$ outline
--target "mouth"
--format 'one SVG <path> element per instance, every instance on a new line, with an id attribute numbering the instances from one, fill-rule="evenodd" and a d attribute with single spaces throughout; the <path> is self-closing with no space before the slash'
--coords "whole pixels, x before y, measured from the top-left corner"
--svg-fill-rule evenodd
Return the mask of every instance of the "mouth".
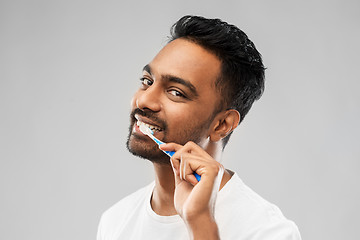
<path id="1" fill-rule="evenodd" d="M 157 132 L 161 132 L 162 130 L 163 129 L 153 123 L 150 123 L 150 122 L 146 120 L 141 118 L 140 116 L 136 115 L 135 114 L 136 124 L 138 127 L 142 124 L 143 124 L 147 127 L 151 129 L 154 133 Z"/>

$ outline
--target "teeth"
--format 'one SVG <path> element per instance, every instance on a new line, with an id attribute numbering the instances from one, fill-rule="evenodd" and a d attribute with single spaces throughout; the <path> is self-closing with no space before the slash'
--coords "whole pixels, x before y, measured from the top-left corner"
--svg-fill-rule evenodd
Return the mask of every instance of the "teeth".
<path id="1" fill-rule="evenodd" d="M 140 126 L 142 124 L 149 128 L 153 131 L 161 131 L 161 128 L 151 125 L 145 123 L 138 120 L 136 124 L 138 125 L 136 126 Z"/>

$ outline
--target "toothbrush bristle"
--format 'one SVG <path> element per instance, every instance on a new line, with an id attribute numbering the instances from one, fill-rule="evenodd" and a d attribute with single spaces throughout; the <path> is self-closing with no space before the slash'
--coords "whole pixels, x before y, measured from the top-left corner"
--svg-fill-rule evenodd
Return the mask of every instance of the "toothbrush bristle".
<path id="1" fill-rule="evenodd" d="M 153 131 L 149 128 L 143 124 L 140 124 L 139 128 L 142 133 L 147 134 L 149 133 L 153 135 Z"/>

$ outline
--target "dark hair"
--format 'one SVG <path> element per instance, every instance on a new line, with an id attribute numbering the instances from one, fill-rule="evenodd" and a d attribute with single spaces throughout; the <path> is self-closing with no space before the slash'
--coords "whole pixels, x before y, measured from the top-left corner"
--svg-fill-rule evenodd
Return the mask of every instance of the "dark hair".
<path id="1" fill-rule="evenodd" d="M 250 109 L 254 101 L 260 98 L 264 90 L 265 69 L 262 60 L 261 55 L 255 47 L 254 43 L 249 39 L 245 33 L 235 26 L 227 23 L 219 19 L 209 19 L 199 16 L 193 16 L 189 15 L 181 18 L 172 26 L 170 41 L 180 38 L 189 40 L 201 46 L 216 55 L 221 62 L 221 74 L 216 82 L 216 86 L 223 97 L 222 101 L 219 105 L 219 109 L 228 109 L 232 108 L 237 110 L 240 114 L 240 123 Z M 229 134 L 223 141 L 223 147 L 227 144 L 231 134 Z"/>

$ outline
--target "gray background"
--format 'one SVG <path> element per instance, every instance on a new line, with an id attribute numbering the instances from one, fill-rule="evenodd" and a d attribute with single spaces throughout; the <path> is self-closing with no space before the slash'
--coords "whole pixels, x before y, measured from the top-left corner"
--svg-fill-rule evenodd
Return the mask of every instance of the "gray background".
<path id="1" fill-rule="evenodd" d="M 138 86 L 142 66 L 150 61 L 166 42 L 170 26 L 184 14 L 200 14 L 209 17 L 218 17 L 237 25 L 248 34 L 262 54 L 267 68 L 267 87 L 262 99 L 254 105 L 248 116 L 232 137 L 224 157 L 224 165 L 236 171 L 247 184 L 268 200 L 278 205 L 286 216 L 297 223 L 304 239 L 359 239 L 360 166 L 359 129 L 360 116 L 359 73 L 360 14 L 358 1 L 345 0 L 289 1 L 155 1 L 92 1 L 87 0 L 49 1 L 1 0 L 0 5 L 0 160 L 0 239 L 94 239 L 99 218 L 102 212 L 123 197 L 151 181 L 153 177 L 151 164 L 130 155 L 125 148 L 131 96 Z"/>

